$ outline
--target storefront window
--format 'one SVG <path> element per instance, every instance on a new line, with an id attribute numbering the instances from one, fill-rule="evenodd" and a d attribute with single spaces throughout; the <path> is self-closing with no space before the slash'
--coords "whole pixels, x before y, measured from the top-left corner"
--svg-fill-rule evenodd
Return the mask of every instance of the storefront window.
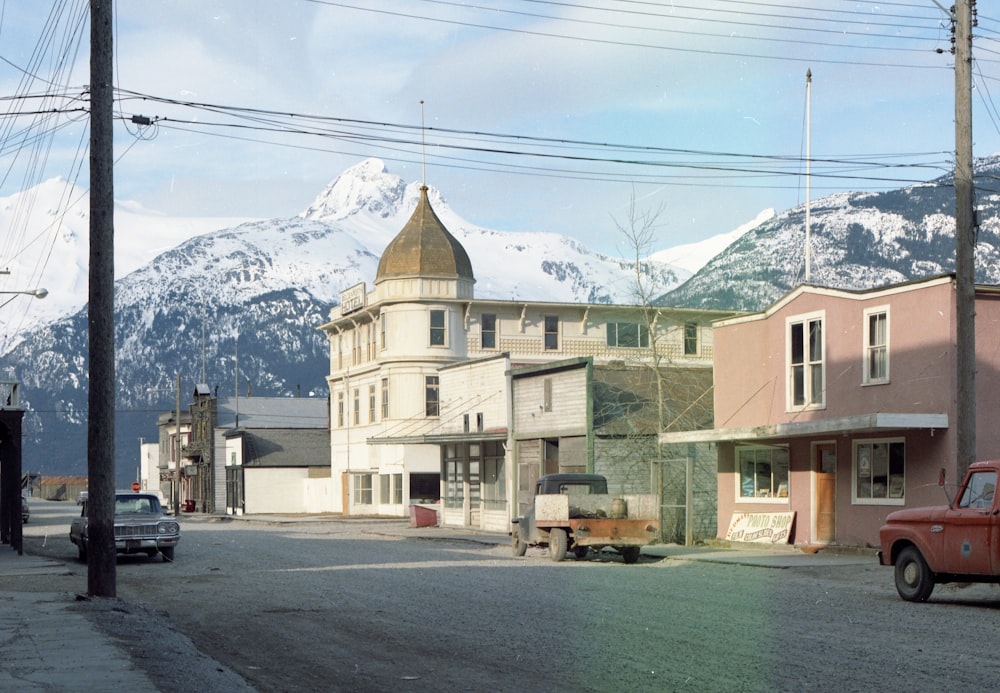
<path id="1" fill-rule="evenodd" d="M 863 440 L 854 442 L 854 501 L 861 503 L 901 503 L 904 497 L 905 461 L 905 444 L 903 440 Z"/>
<path id="2" fill-rule="evenodd" d="M 354 503 L 357 505 L 373 505 L 373 489 L 372 485 L 373 479 L 373 474 L 358 474 L 354 476 Z"/>
<path id="3" fill-rule="evenodd" d="M 738 492 L 740 499 L 779 498 L 786 499 L 789 493 L 788 479 L 789 457 L 787 447 L 739 447 L 738 452 L 738 466 L 740 477 L 740 484 Z"/>
<path id="4" fill-rule="evenodd" d="M 402 474 L 386 474 L 384 475 L 379 475 L 380 489 L 380 503 L 402 505 Z"/>

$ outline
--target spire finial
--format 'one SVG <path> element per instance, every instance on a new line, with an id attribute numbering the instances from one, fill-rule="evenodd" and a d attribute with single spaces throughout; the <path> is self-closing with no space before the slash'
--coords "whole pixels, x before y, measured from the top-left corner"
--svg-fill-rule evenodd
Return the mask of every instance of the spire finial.
<path id="1" fill-rule="evenodd" d="M 424 101 L 420 99 L 421 113 L 421 131 L 422 165 L 422 185 L 426 187 L 426 169 L 425 136 L 424 113 Z"/>

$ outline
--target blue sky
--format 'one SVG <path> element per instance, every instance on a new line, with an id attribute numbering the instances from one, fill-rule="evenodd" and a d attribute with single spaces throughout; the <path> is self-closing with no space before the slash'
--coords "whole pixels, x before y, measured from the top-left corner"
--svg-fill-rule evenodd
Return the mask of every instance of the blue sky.
<path id="1" fill-rule="evenodd" d="M 425 156 L 427 182 L 440 189 L 454 210 L 470 222 L 501 230 L 557 231 L 614 256 L 626 245 L 616 227 L 627 220 L 630 201 L 659 213 L 654 250 L 726 233 L 768 207 L 783 210 L 805 202 L 806 70 L 811 69 L 812 197 L 849 190 L 880 190 L 934 178 L 951 170 L 954 145 L 954 79 L 947 14 L 932 0 L 883 3 L 836 0 L 784 2 L 593 0 L 469 0 L 465 3 L 436 0 L 145 0 L 116 3 L 116 82 L 121 91 L 116 139 L 116 195 L 170 216 L 280 217 L 297 215 L 339 173 L 366 157 L 379 157 L 404 180 L 420 180 Z M 0 80 L 2 95 L 63 93 L 77 96 L 88 81 L 86 0 L 0 1 Z M 87 185 L 80 145 L 86 117 L 75 111 L 45 118 L 62 126 L 51 139 L 24 136 L 40 127 L 40 117 L 6 117 L 0 196 L 58 175 Z M 994 93 L 1000 100 L 1000 21 L 981 13 L 975 39 L 974 154 L 981 157 L 1000 150 Z M 29 111 L 43 99 L 8 99 L 8 113 Z M 77 107 L 77 100 L 44 100 L 55 108 Z M 139 114 L 155 121 L 144 128 L 129 121 Z"/>

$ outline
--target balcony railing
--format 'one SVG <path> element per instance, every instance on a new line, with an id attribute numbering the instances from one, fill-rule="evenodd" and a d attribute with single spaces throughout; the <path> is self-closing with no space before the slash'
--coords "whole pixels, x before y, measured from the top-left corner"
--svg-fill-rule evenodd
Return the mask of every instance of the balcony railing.
<path id="1" fill-rule="evenodd" d="M 603 361 L 613 360 L 650 362 L 652 355 L 651 348 L 610 347 L 601 340 L 571 337 L 562 339 L 558 350 L 546 350 L 542 340 L 536 336 L 507 336 L 499 339 L 499 349 L 485 350 L 480 348 L 477 334 L 468 336 L 468 350 L 470 355 L 479 354 L 505 352 L 510 353 L 512 357 L 536 357 L 545 355 L 590 356 Z M 682 343 L 670 342 L 663 340 L 657 345 L 657 353 L 660 358 L 670 362 L 703 363 L 711 363 L 713 356 L 712 347 L 700 344 L 697 354 L 685 354 Z"/>

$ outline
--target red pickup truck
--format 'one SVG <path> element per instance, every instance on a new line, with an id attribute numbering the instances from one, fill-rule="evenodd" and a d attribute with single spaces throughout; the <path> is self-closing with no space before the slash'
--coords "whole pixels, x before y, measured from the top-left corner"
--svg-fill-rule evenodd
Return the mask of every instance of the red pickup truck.
<path id="1" fill-rule="evenodd" d="M 907 601 L 927 601 L 937 583 L 960 582 L 1000 582 L 1000 498 L 995 492 L 1000 466 L 1000 459 L 972 463 L 955 499 L 947 498 L 949 505 L 899 510 L 889 514 L 880 530 L 879 564 L 894 567 L 895 585 L 900 596 Z M 944 486 L 944 471 L 938 484 Z"/>

